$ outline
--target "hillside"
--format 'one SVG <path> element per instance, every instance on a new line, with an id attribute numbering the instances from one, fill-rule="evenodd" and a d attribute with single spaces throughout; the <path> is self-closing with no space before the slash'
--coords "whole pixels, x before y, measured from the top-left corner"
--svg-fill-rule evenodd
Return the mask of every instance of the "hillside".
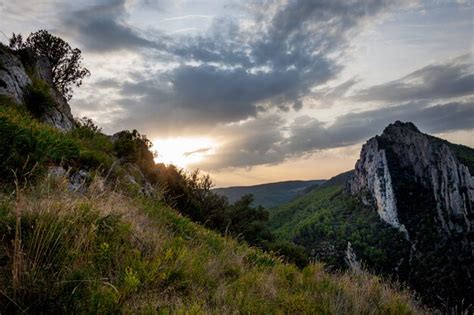
<path id="1" fill-rule="evenodd" d="M 271 208 L 286 203 L 325 182 L 325 180 L 316 180 L 302 181 L 296 180 L 294 181 L 287 181 L 248 186 L 239 186 L 213 189 L 213 191 L 228 198 L 230 202 L 234 202 L 241 198 L 244 195 L 252 194 L 254 198 L 253 205 L 257 206 L 260 205 L 266 208 Z"/>
<path id="2" fill-rule="evenodd" d="M 185 219 L 175 211 L 152 200 L 140 198 L 131 198 L 110 190 L 102 190 L 100 181 L 93 181 L 85 195 L 68 192 L 66 178 L 56 178 L 33 188 L 24 190 L 17 195 L 17 201 L 5 195 L 1 196 L 0 231 L 3 236 L 0 245 L 0 277 L 1 281 L 0 310 L 5 314 L 18 313 L 123 313 L 251 313 L 354 314 L 369 312 L 379 314 L 409 314 L 422 312 L 406 293 L 398 293 L 388 284 L 366 273 L 328 274 L 320 264 L 313 264 L 301 270 L 259 250 L 251 248 L 229 237 L 225 238 Z"/>
<path id="3" fill-rule="evenodd" d="M 363 147 L 354 173 L 341 175 L 347 179 L 334 178 L 312 192 L 284 205 L 270 210 L 269 226 L 279 237 L 305 247 L 311 255 L 335 268 L 345 268 L 355 262 L 347 259 L 348 253 L 357 258 L 357 265 L 363 264 L 367 269 L 406 282 L 422 296 L 425 302 L 443 308 L 448 312 L 453 308 L 467 310 L 472 309 L 472 273 L 474 266 L 472 251 L 472 225 L 474 197 L 474 183 L 469 162 L 474 158 L 474 149 L 464 146 L 455 145 L 443 140 L 421 133 L 413 124 L 397 122 L 388 126 L 382 134 L 371 139 Z"/>
<path id="4" fill-rule="evenodd" d="M 267 246 L 272 236 L 263 229 L 267 213 L 260 209 L 251 207 L 245 198 L 232 204 L 210 191 L 211 179 L 168 166 L 154 163 L 148 139 L 136 131 L 123 131 L 109 137 L 88 119 L 76 120 L 69 117 L 70 107 L 52 83 L 38 76 L 38 56 L 31 54 L 21 61 L 24 50 L 14 51 L 0 46 L 1 58 L 12 63 L 1 63 L 0 121 L 0 314 L 40 313 L 49 314 L 66 313 L 115 314 L 120 313 L 177 314 L 276 314 L 421 314 L 427 312 L 407 292 L 364 271 L 329 273 L 321 263 L 312 263 L 301 269 L 287 262 L 289 258 Z"/>

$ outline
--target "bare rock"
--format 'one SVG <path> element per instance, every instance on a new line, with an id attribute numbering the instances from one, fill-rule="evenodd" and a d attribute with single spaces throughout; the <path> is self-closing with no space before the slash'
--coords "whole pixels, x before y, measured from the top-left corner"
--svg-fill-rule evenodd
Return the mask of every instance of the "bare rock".
<path id="1" fill-rule="evenodd" d="M 54 86 L 51 66 L 47 58 L 43 56 L 37 56 L 33 68 L 34 73 L 38 78 L 47 82 L 50 87 L 50 94 L 53 100 L 52 106 L 46 109 L 39 119 L 53 126 L 62 131 L 68 131 L 73 129 L 75 125 L 69 104 L 63 96 Z M 12 53 L 0 49 L 0 95 L 5 95 L 10 97 L 20 105 L 24 102 L 28 86 L 33 84 L 20 60 Z"/>
<path id="2" fill-rule="evenodd" d="M 10 97 L 18 103 L 22 103 L 24 99 L 24 93 L 27 86 L 31 84 L 31 80 L 26 73 L 24 68 L 20 60 L 15 56 L 0 49 L 0 94 L 5 95 Z"/>

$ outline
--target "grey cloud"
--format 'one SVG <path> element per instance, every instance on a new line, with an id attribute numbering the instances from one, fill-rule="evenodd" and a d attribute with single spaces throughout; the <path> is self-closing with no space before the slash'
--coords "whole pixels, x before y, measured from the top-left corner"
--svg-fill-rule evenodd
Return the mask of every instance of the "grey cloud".
<path id="1" fill-rule="evenodd" d="M 241 134 L 241 139 L 231 143 L 223 148 L 221 153 L 210 157 L 200 166 L 204 169 L 215 170 L 231 167 L 251 167 L 256 165 L 281 163 L 290 158 L 302 156 L 320 150 L 342 147 L 362 142 L 371 137 L 382 132 L 387 125 L 397 120 L 412 121 L 424 132 L 433 133 L 470 129 L 474 129 L 474 98 L 463 102 L 455 102 L 440 104 L 432 106 L 424 102 L 409 103 L 396 106 L 340 116 L 333 124 L 329 125 L 311 117 L 305 116 L 298 117 L 288 127 L 283 127 L 284 121 L 273 118 L 252 121 L 248 124 L 240 125 L 238 131 L 234 130 L 229 134 L 236 133 Z"/>
<path id="2" fill-rule="evenodd" d="M 411 73 L 400 79 L 380 85 L 374 86 L 358 92 L 352 99 L 362 101 L 405 102 L 403 101 L 429 99 L 434 100 L 465 96 L 474 94 L 474 69 L 472 65 L 474 61 L 472 53 L 457 58 L 447 63 L 441 64 L 432 64 Z"/>
<path id="3" fill-rule="evenodd" d="M 157 43 L 146 39 L 125 23 L 124 19 L 127 13 L 125 8 L 126 0 L 106 0 L 105 2 L 96 4 L 77 11 L 65 13 L 61 21 L 61 28 L 83 44 L 89 51 L 98 51 L 100 52 L 127 49 L 136 50 L 142 48 L 156 48 L 160 46 Z"/>
<path id="4" fill-rule="evenodd" d="M 207 34 L 187 37 L 166 41 L 150 57 L 161 61 L 165 52 L 181 65 L 165 72 L 150 73 L 144 78 L 125 84 L 120 92 L 124 99 L 123 105 L 130 115 L 128 119 L 137 121 L 139 116 L 145 120 L 158 116 L 158 124 L 169 124 L 170 118 L 160 119 L 166 113 L 180 114 L 175 124 L 185 123 L 218 124 L 232 122 L 254 117 L 260 112 L 275 109 L 285 111 L 302 109 L 306 98 L 312 95 L 311 89 L 335 78 L 343 68 L 330 54 L 334 52 L 344 53 L 349 34 L 357 32 L 358 28 L 392 5 L 393 1 L 360 0 L 356 1 L 323 1 L 295 0 L 275 7 L 269 14 L 252 10 L 256 25 L 250 29 L 242 27 L 237 20 L 230 18 L 217 18 Z M 339 94 L 354 84 L 348 81 L 346 86 L 340 86 Z M 127 107 L 128 92 L 136 96 Z M 326 98 L 331 103 L 335 96 L 329 92 Z M 140 113 L 135 106 L 140 106 L 146 114 Z"/>
<path id="5" fill-rule="evenodd" d="M 285 144 L 289 152 L 303 152 L 345 146 L 360 142 L 379 133 L 389 124 L 397 120 L 412 121 L 424 132 L 435 133 L 474 128 L 474 99 L 463 102 L 454 102 L 431 106 L 425 103 L 410 103 L 387 108 L 383 108 L 340 116 L 332 125 L 326 126 L 317 120 L 308 118 L 304 124 L 300 121 L 291 126 L 291 137 L 287 139 Z"/>

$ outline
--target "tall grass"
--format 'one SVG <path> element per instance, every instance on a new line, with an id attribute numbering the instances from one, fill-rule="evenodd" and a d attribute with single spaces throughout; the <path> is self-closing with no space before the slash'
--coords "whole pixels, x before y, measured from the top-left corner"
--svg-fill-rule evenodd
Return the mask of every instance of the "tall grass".
<path id="1" fill-rule="evenodd" d="M 104 187 L 100 179 L 94 180 L 86 194 L 78 195 L 67 191 L 67 181 L 59 179 L 48 179 L 44 183 L 18 191 L 15 198 L 5 195 L 0 198 L 0 313 L 148 313 L 275 314 L 415 314 L 424 312 L 406 292 L 397 291 L 392 285 L 366 273 L 328 274 L 321 264 L 312 264 L 301 271 L 293 265 L 283 263 L 279 258 L 242 244 L 229 237 L 225 238 L 192 222 L 155 200 L 145 198 L 133 199 Z"/>

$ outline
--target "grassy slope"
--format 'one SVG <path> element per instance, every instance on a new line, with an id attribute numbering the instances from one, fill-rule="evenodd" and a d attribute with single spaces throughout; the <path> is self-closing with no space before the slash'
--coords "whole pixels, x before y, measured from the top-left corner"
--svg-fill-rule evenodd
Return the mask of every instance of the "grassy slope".
<path id="1" fill-rule="evenodd" d="M 276 313 L 335 314 L 397 314 L 421 312 L 406 293 L 398 293 L 387 284 L 368 274 L 327 274 L 319 263 L 299 271 L 295 266 L 282 263 L 279 259 L 230 239 L 222 237 L 186 219 L 173 210 L 153 200 L 132 199 L 112 191 L 104 190 L 99 179 L 94 182 L 86 195 L 81 196 L 67 192 L 65 181 L 50 181 L 20 193 L 17 202 L 3 195 L 0 210 L 0 231 L 3 236 L 0 249 L 0 311 L 5 312 L 64 312 L 109 313 L 119 311 L 129 313 L 145 312 L 172 313 L 179 312 L 224 314 L 233 313 L 272 314 Z"/>
<path id="2" fill-rule="evenodd" d="M 304 193 L 306 188 L 313 186 L 318 185 L 324 182 L 324 180 L 312 180 L 310 181 L 289 181 L 249 186 L 245 186 L 221 188 L 213 189 L 217 193 L 223 195 L 229 198 L 229 201 L 234 202 L 236 201 L 246 194 L 254 194 L 254 205 L 260 205 L 266 208 L 275 207 L 290 201 L 299 195 Z"/>

